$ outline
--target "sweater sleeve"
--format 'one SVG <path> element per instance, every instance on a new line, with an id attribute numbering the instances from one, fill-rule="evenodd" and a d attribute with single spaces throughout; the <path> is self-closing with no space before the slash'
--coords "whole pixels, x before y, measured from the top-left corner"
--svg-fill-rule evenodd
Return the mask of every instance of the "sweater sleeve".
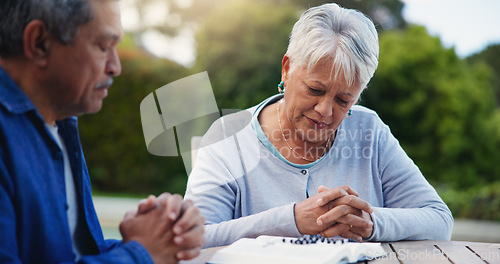
<path id="1" fill-rule="evenodd" d="M 197 150 L 196 164 L 188 180 L 185 198 L 192 200 L 199 209 L 206 220 L 205 233 L 206 242 L 205 247 L 210 247 L 227 245 L 243 237 L 253 238 L 261 235 L 300 236 L 295 224 L 294 211 L 294 202 L 251 215 L 244 211 L 252 201 L 246 201 L 241 194 L 241 190 L 247 188 L 244 180 L 246 173 L 234 138 L 228 138 Z"/>
<path id="2" fill-rule="evenodd" d="M 382 184 L 384 204 L 383 208 L 376 208 L 371 216 L 374 224 L 372 236 L 367 240 L 376 241 L 419 240 L 450 240 L 453 223 L 453 218 L 451 212 L 432 186 L 428 182 L 417 167 L 404 151 L 397 140 L 391 133 L 387 126 L 383 124 L 385 132 L 380 134 L 378 141 L 378 161 L 379 175 Z"/>

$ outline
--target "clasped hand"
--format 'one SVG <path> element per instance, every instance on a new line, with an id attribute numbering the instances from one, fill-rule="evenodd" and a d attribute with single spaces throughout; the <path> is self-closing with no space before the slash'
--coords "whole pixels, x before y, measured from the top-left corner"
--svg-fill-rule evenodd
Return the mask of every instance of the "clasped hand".
<path id="1" fill-rule="evenodd" d="M 360 241 L 364 238 L 368 238 L 373 233 L 373 224 L 370 214 L 374 211 L 369 203 L 361 199 L 357 193 L 350 186 L 343 186 L 331 189 L 324 186 L 320 186 L 317 194 L 295 205 L 294 211 L 297 228 L 301 234 L 308 235 L 320 234 L 325 237 L 340 236 L 353 239 Z"/>
<path id="2" fill-rule="evenodd" d="M 124 218 L 120 224 L 120 232 L 123 238 L 124 243 L 134 240 L 142 244 L 149 252 L 155 263 L 176 263 L 180 260 L 184 260 L 191 259 L 199 255 L 201 248 L 205 242 L 204 236 L 204 228 L 205 220 L 201 215 L 199 209 L 189 200 L 183 200 L 181 196 L 177 194 L 164 193 L 157 197 L 151 195 L 139 203 L 138 209 L 127 212 Z"/>

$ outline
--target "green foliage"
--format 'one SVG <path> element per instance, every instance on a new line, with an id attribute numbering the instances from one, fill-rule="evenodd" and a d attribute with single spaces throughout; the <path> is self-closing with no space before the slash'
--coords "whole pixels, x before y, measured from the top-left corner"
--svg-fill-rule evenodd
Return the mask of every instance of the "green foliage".
<path id="1" fill-rule="evenodd" d="M 278 7 L 266 4 L 258 4 L 248 1 L 238 1 L 232 3 L 216 12 L 206 20 L 203 27 L 197 36 L 197 51 L 198 57 L 195 67 L 196 71 L 208 71 L 212 85 L 219 108 L 234 108 L 243 109 L 254 105 L 276 92 L 276 87 L 280 80 L 281 72 L 281 60 L 286 50 L 288 43 L 288 37 L 293 25 L 298 18 L 297 8 L 290 6 L 284 6 Z"/>
<path id="2" fill-rule="evenodd" d="M 363 104 L 377 111 L 384 121 L 391 127 L 393 132 L 409 155 L 414 159 L 428 179 L 448 182 L 457 186 L 463 187 L 497 179 L 500 174 L 496 163 L 500 160 L 498 150 L 500 137 L 495 136 L 495 127 L 488 124 L 494 116 L 493 92 L 490 84 L 491 74 L 489 68 L 479 65 L 469 66 L 455 54 L 454 50 L 443 48 L 439 40 L 428 35 L 424 28 L 413 26 L 404 31 L 386 31 L 380 35 L 380 65 L 367 91 L 363 96 Z"/>
<path id="3" fill-rule="evenodd" d="M 500 221 L 500 211 L 497 209 L 500 208 L 500 181 L 498 181 L 482 186 L 474 186 L 461 190 L 445 187 L 437 188 L 440 195 L 452 212 L 453 216 L 456 218 L 461 218 L 476 219 Z"/>
<path id="4" fill-rule="evenodd" d="M 407 25 L 402 16 L 402 11 L 404 4 L 401 0 L 355 0 L 357 1 L 349 0 L 337 0 L 333 2 L 343 7 L 358 10 L 370 17 L 372 19 L 379 30 L 383 30 L 397 28 L 403 28 Z M 327 3 L 331 3 L 333 1 L 321 0 L 310 0 L 306 1 L 302 0 L 273 0 L 276 2 L 289 2 L 297 4 L 305 9 L 310 7 L 317 6 Z M 261 0 L 265 2 L 269 0 Z"/>
<path id="5" fill-rule="evenodd" d="M 82 143 L 93 186 L 97 190 L 107 192 L 119 192 L 133 194 L 158 194 L 165 191 L 184 193 L 187 177 L 182 161 L 180 157 L 156 157 L 147 152 L 140 119 L 139 106 L 143 98 L 158 88 L 168 83 L 189 75 L 186 69 L 170 61 L 152 58 L 149 54 L 130 46 L 130 42 L 125 39 L 119 51 L 123 70 L 109 91 L 109 96 L 105 99 L 103 107 L 99 113 L 92 115 L 85 115 L 79 118 L 79 125 Z"/>
<path id="6" fill-rule="evenodd" d="M 467 58 L 468 62 L 473 65 L 479 63 L 484 63 L 488 65 L 493 71 L 493 75 L 494 77 L 492 81 L 493 86 L 495 91 L 496 99 L 497 106 L 500 107 L 500 48 L 500 44 L 494 44 L 496 45 L 491 45 L 481 52 L 473 55 Z"/>

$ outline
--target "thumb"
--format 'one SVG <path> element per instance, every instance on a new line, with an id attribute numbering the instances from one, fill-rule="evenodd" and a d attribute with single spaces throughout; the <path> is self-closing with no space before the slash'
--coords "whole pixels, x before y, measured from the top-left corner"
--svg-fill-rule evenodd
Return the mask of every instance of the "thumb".
<path id="1" fill-rule="evenodd" d="M 318 193 L 319 193 L 329 190 L 326 186 L 324 186 L 322 185 L 318 187 Z"/>

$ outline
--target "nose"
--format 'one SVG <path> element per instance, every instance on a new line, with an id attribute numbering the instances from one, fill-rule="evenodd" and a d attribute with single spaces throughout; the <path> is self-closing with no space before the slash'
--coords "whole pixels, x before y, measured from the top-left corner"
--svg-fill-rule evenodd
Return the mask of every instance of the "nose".
<path id="1" fill-rule="evenodd" d="M 332 99 L 327 97 L 324 97 L 320 99 L 314 107 L 314 110 L 320 114 L 321 116 L 326 117 L 331 116 L 333 113 L 333 101 Z"/>
<path id="2" fill-rule="evenodd" d="M 121 69 L 122 71 L 121 65 L 118 54 L 116 49 L 112 49 L 112 50 L 113 51 L 109 52 L 109 56 L 107 61 L 106 64 L 106 68 L 105 70 L 107 75 L 114 77 L 119 76 L 121 73 Z"/>

